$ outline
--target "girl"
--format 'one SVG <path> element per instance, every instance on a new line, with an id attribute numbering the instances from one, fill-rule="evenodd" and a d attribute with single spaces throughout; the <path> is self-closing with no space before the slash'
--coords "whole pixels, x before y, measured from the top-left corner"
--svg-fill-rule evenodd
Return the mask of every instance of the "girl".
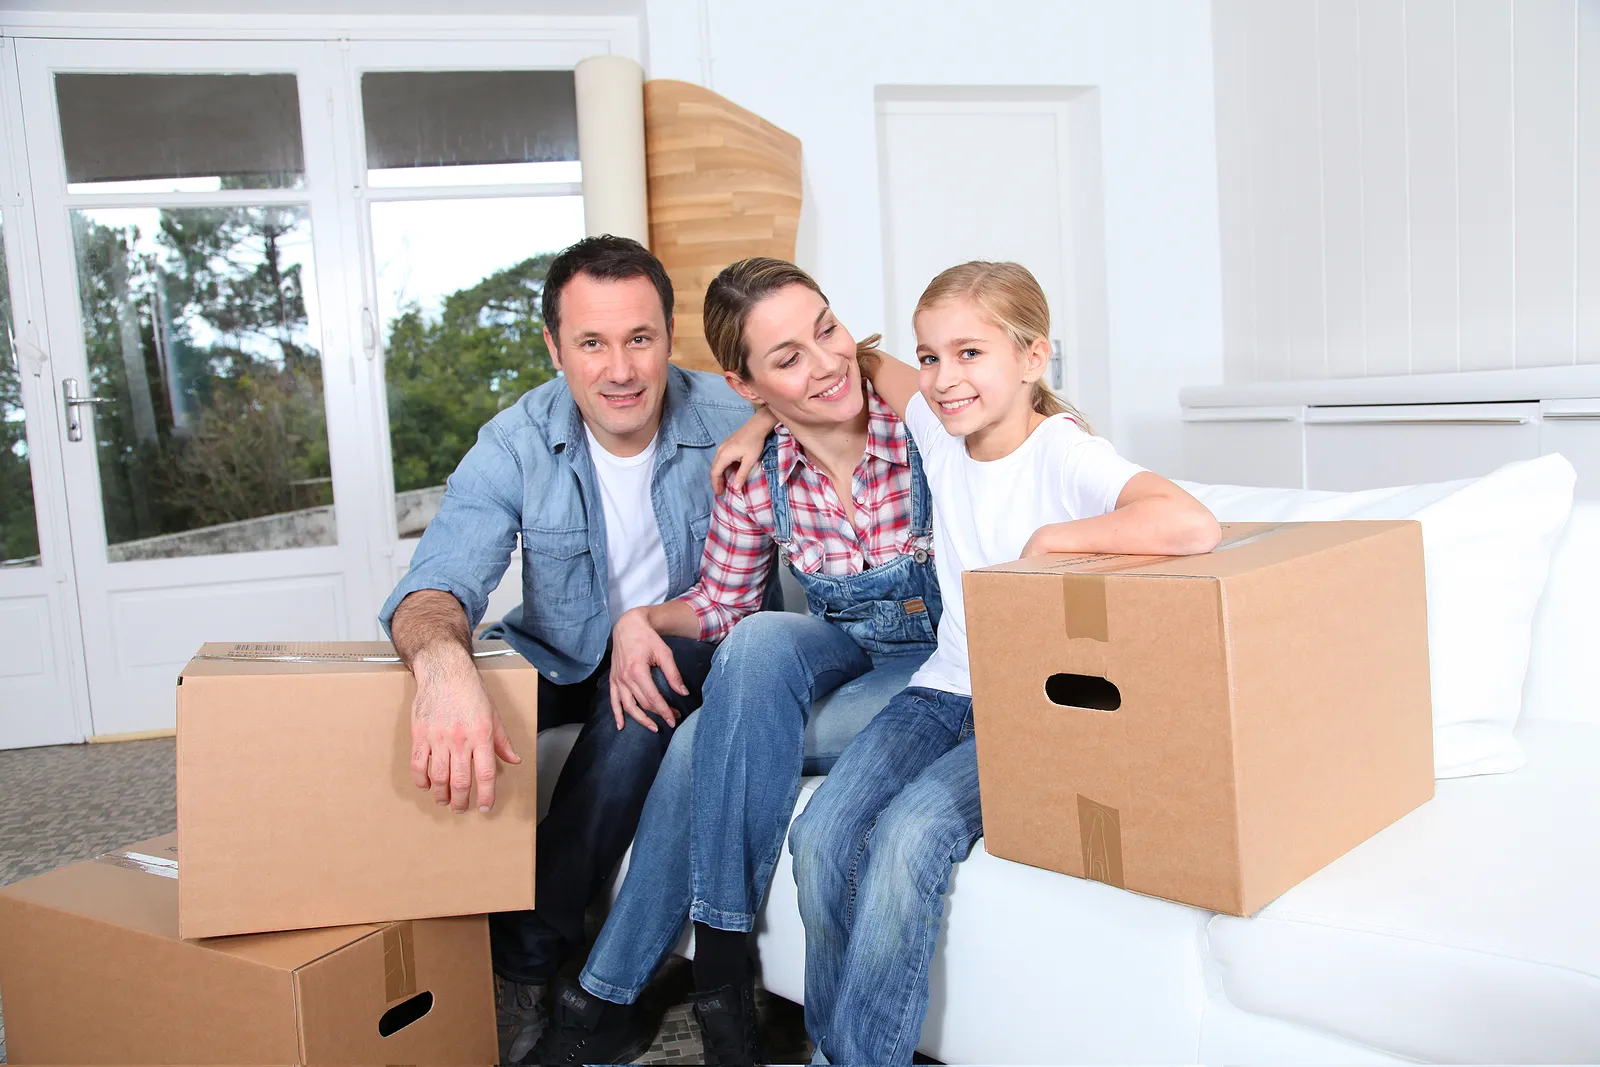
<path id="1" fill-rule="evenodd" d="M 910 1064 L 928 1008 L 928 975 L 951 871 L 982 833 L 961 572 L 1035 554 L 1057 552 L 1184 554 L 1210 551 L 1220 541 L 1220 527 L 1205 508 L 1176 485 L 1121 458 L 1107 441 L 1092 436 L 1040 381 L 1051 355 L 1047 301 L 1032 273 L 1014 263 L 971 262 L 944 271 L 927 287 L 914 312 L 919 371 L 886 359 L 868 370 L 878 392 L 904 419 L 921 454 L 933 496 L 935 561 L 946 603 L 934 655 L 850 745 L 791 829 L 790 843 L 806 936 L 806 1019 L 821 1056 L 834 1063 Z"/>
<path id="2" fill-rule="evenodd" d="M 624 885 L 577 984 L 558 989 L 555 1026 L 535 1051 L 535 1063 L 627 1062 L 647 1048 L 654 1031 L 628 1010 L 690 916 L 696 929 L 695 1008 L 711 1063 L 756 1063 L 753 987 L 748 964 L 748 937 L 788 829 L 803 772 L 824 773 L 858 731 L 900 689 L 933 650 L 941 600 L 931 557 L 932 513 L 916 447 L 901 420 L 861 378 L 857 354 L 872 351 L 873 337 L 859 345 L 837 319 L 817 283 L 792 263 L 755 257 L 722 270 L 706 292 L 705 335 L 731 387 L 769 412 L 752 420 L 754 449 L 731 437 L 722 455 L 742 455 L 745 473 L 716 500 L 698 583 L 679 599 L 625 613 L 614 626 L 612 692 L 617 720 L 662 701 L 651 669 L 671 667 L 662 634 L 722 641 L 703 687 L 704 703 L 678 730 L 646 801 Z M 806 594 L 813 615 L 759 611 L 776 549 Z"/>

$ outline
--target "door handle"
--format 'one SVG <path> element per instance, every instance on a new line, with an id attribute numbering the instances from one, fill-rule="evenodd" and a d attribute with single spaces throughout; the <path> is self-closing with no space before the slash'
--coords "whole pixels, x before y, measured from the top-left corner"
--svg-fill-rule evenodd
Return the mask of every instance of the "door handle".
<path id="1" fill-rule="evenodd" d="M 67 422 L 67 436 L 69 441 L 74 442 L 83 440 L 82 424 L 78 412 L 79 406 L 111 403 L 110 399 L 78 395 L 78 379 L 68 377 L 62 380 L 63 403 Z"/>

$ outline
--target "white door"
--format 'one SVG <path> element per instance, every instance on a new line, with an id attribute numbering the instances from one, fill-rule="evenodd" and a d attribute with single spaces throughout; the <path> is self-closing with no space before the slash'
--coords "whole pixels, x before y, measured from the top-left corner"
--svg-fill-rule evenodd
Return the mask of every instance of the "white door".
<path id="1" fill-rule="evenodd" d="M 1110 430 L 1105 364 L 1104 274 L 1100 206 L 1097 98 L 1089 92 L 979 89 L 881 89 L 878 104 L 879 169 L 886 283 L 886 350 L 909 362 L 915 354 L 911 314 L 926 284 L 944 268 L 972 259 L 1013 260 L 1026 266 L 1038 279 L 1050 304 L 1054 345 L 1059 356 L 1045 380 L 1086 412 L 1101 434 Z"/>
<path id="2" fill-rule="evenodd" d="M 87 691 L 83 682 L 75 585 L 60 467 L 52 377 L 41 344 L 42 326 L 37 277 L 28 269 L 33 260 L 32 206 L 19 194 L 18 175 L 2 163 L 11 159 L 11 131 L 22 128 L 12 82 L 0 78 L 0 749 L 81 741 L 88 733 Z"/>
<path id="3" fill-rule="evenodd" d="M 365 438 L 356 429 L 357 366 L 350 339 L 357 334 L 344 273 L 333 120 L 337 46 L 309 43 L 25 40 L 16 45 L 47 329 L 43 336 L 57 427 L 94 735 L 118 735 L 172 727 L 176 673 L 198 645 L 207 640 L 336 639 L 369 634 L 373 593 L 366 564 L 375 508 L 362 508 Z"/>

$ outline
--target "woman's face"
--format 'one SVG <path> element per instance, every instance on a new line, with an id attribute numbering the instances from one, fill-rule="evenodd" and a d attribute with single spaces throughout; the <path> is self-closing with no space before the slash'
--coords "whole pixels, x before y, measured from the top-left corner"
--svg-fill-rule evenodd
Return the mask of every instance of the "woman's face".
<path id="1" fill-rule="evenodd" d="M 728 379 L 741 391 L 767 404 L 775 416 L 786 425 L 834 425 L 855 419 L 865 406 L 854 340 L 819 294 L 798 282 L 772 292 L 752 307 L 746 319 L 745 340 L 749 354 L 749 380 L 741 382 L 732 376 Z"/>

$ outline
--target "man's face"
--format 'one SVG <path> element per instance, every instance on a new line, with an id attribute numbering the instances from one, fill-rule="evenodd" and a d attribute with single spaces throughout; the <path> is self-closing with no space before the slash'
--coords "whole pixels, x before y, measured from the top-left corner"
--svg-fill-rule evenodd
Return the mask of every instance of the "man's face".
<path id="1" fill-rule="evenodd" d="M 642 276 L 618 280 L 600 280 L 580 272 L 560 292 L 559 345 L 546 328 L 545 338 L 556 367 L 563 372 L 588 428 L 607 451 L 624 456 L 635 455 L 647 447 L 659 427 L 663 408 L 672 335 L 658 293 L 650 280 Z"/>

